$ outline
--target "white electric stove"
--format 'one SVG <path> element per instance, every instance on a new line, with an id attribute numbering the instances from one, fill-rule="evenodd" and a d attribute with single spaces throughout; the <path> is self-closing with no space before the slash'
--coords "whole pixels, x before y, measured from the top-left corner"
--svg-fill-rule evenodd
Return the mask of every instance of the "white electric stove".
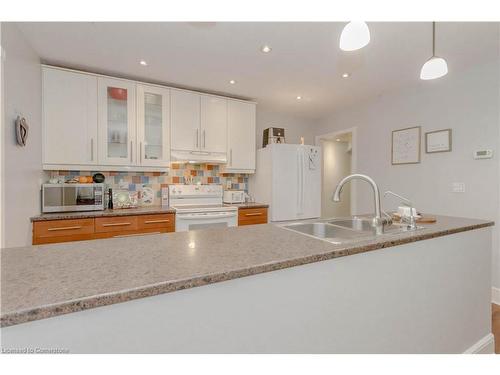
<path id="1" fill-rule="evenodd" d="M 186 231 L 199 229 L 229 227 L 237 226 L 237 207 L 229 206 L 223 204 L 223 190 L 222 185 L 169 185 L 169 198 L 170 206 L 176 210 L 176 231 Z"/>

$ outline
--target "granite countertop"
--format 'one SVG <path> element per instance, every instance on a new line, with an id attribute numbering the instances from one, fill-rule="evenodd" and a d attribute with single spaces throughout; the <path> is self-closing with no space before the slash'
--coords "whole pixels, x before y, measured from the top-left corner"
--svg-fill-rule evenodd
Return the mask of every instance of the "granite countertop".
<path id="1" fill-rule="evenodd" d="M 437 216 L 437 223 L 421 225 L 424 229 L 393 235 L 383 235 L 374 239 L 338 245 L 299 234 L 272 224 L 173 233 L 123 238 L 118 238 L 3 249 L 1 253 L 1 326 L 4 327 L 63 314 L 203 285 L 339 257 L 346 256 L 465 231 L 492 226 L 493 222 L 469 219 Z"/>
<path id="2" fill-rule="evenodd" d="M 169 207 L 159 206 L 143 206 L 143 207 L 123 209 L 108 209 L 101 211 L 92 211 L 70 212 L 44 213 L 30 218 L 31 222 L 42 221 L 73 219 L 93 218 L 100 217 L 126 216 L 137 215 L 175 213 L 175 209 Z"/>
<path id="3" fill-rule="evenodd" d="M 246 202 L 244 203 L 239 203 L 227 204 L 225 205 L 231 206 L 235 206 L 239 208 L 239 209 L 252 208 L 268 208 L 269 206 L 268 204 L 252 202 Z"/>

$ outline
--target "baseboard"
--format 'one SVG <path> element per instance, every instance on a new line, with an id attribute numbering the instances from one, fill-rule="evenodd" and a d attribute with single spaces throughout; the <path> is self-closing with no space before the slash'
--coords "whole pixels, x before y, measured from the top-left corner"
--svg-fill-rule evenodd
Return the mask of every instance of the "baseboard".
<path id="1" fill-rule="evenodd" d="M 484 337 L 469 348 L 463 353 L 465 354 L 494 354 L 494 337 L 492 333 L 490 333 Z"/>
<path id="2" fill-rule="evenodd" d="M 492 287 L 492 303 L 499 305 L 500 305 L 500 288 L 498 288 Z"/>

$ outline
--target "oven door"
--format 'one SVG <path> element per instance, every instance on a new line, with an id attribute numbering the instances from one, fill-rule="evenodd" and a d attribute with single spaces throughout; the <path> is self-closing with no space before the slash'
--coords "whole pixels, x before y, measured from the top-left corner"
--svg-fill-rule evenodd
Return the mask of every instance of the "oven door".
<path id="1" fill-rule="evenodd" d="M 183 213 L 176 213 L 176 223 L 175 228 L 176 232 L 212 228 L 224 228 L 237 226 L 237 211 L 213 211 L 209 212 Z"/>

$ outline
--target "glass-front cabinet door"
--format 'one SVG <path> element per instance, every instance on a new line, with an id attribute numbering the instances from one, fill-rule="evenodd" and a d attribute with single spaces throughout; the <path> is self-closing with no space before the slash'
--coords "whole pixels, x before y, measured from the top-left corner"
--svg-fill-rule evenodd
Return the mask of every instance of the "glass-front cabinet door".
<path id="1" fill-rule="evenodd" d="M 111 79 L 99 77 L 98 82 L 98 92 L 99 154 L 99 163 L 103 165 L 137 165 L 136 123 L 136 84 L 125 80 Z"/>
<path id="2" fill-rule="evenodd" d="M 137 113 L 138 153 L 138 164 L 142 166 L 156 166 L 167 167 L 170 160 L 170 110 L 169 106 L 170 100 L 170 90 L 159 87 L 144 85 L 137 85 Z"/>

